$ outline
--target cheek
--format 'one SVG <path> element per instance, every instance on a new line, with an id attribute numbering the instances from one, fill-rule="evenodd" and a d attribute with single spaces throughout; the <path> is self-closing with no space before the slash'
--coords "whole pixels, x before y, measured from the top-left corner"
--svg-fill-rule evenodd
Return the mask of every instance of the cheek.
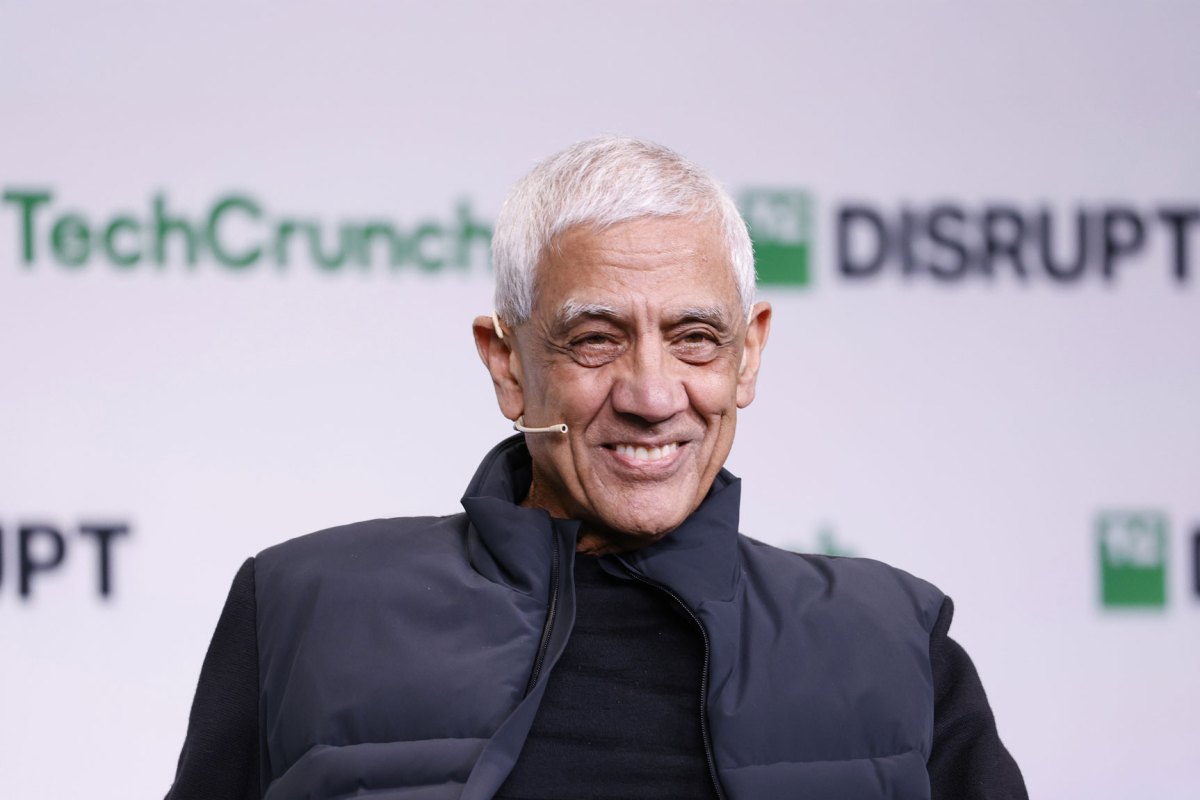
<path id="1" fill-rule="evenodd" d="M 733 413 L 737 406 L 737 381 L 735 375 L 726 370 L 710 372 L 695 376 L 686 384 L 691 406 L 702 416 L 708 418 Z"/>
<path id="2" fill-rule="evenodd" d="M 557 409 L 570 413 L 577 418 L 587 419 L 603 405 L 610 391 L 611 383 L 604 374 L 602 369 L 585 370 L 573 369 L 564 369 L 548 374 L 544 395 L 548 404 Z"/>

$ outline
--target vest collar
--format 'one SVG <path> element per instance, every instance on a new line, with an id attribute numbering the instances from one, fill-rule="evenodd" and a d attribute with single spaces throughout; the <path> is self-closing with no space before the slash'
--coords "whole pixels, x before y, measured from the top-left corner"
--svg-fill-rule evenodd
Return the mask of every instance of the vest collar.
<path id="1" fill-rule="evenodd" d="M 555 531 L 574 543 L 579 521 L 552 519 L 545 510 L 519 507 L 532 482 L 532 462 L 521 433 L 503 440 L 486 455 L 468 486 L 462 501 L 477 540 L 471 547 L 472 565 L 486 577 L 538 596 L 544 591 Z M 655 543 L 619 557 L 633 571 L 676 592 L 693 609 L 708 600 L 727 601 L 733 597 L 741 571 L 738 544 L 740 480 L 722 468 L 702 503 L 680 526 Z"/>
<path id="2" fill-rule="evenodd" d="M 620 556 L 621 560 L 636 572 L 675 591 L 691 608 L 697 608 L 705 601 L 729 601 L 733 597 L 741 571 L 738 532 L 740 496 L 740 480 L 722 468 L 701 505 L 678 527 L 657 541 L 641 549 Z"/>

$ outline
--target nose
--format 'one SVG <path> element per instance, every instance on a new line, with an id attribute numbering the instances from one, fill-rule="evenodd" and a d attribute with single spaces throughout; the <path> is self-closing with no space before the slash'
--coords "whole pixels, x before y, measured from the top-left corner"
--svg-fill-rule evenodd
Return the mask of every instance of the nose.
<path id="1" fill-rule="evenodd" d="M 688 400 L 682 374 L 678 370 L 678 365 L 659 343 L 641 342 L 621 360 L 619 373 L 614 382 L 611 398 L 615 412 L 636 416 L 650 424 L 655 424 L 666 421 L 687 408 Z"/>

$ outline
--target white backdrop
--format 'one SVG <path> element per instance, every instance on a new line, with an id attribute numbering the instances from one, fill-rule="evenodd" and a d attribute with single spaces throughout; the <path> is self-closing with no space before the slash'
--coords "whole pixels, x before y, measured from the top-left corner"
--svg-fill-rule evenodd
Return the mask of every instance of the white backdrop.
<path id="1" fill-rule="evenodd" d="M 735 191 L 779 189 L 811 204 L 811 280 L 806 287 L 763 287 L 777 313 L 756 403 L 746 411 L 729 467 L 744 478 L 744 531 L 796 549 L 836 548 L 886 560 L 938 583 L 959 606 L 953 632 L 977 661 L 1007 743 L 1036 797 L 1194 797 L 1200 737 L 1200 603 L 1194 538 L 1200 537 L 1200 222 L 1181 224 L 1188 279 L 1171 271 L 1179 245 L 1158 209 L 1200 209 L 1200 12 L 1186 3 L 598 3 L 593 5 L 368 3 L 0 3 L 0 338 L 0 796 L 115 798 L 161 796 L 170 784 L 200 663 L 231 578 L 243 558 L 292 535 L 371 516 L 452 512 L 479 457 L 507 431 L 470 343 L 469 319 L 490 309 L 490 277 L 481 246 L 468 247 L 464 266 L 415 263 L 457 259 L 458 208 L 489 225 L 506 189 L 540 157 L 600 131 L 661 140 L 711 169 Z M 1052 215 L 1060 261 L 1070 256 L 1075 210 L 1085 209 L 1118 249 L 1141 220 L 1144 244 L 1103 277 L 1098 226 L 1081 279 L 1059 283 L 1046 274 L 1029 239 L 1026 281 L 1001 263 L 993 276 L 940 281 L 923 269 L 905 278 L 896 255 L 874 278 L 850 279 L 838 271 L 838 211 L 856 203 L 894 219 L 943 204 L 961 210 L 970 242 L 987 207 L 1012 206 L 1033 226 L 1042 208 Z M 340 225 L 388 221 L 416 244 L 392 267 L 379 247 L 368 263 L 323 268 L 306 255 L 305 221 L 312 221 L 333 253 Z M 218 244 L 238 253 L 265 244 L 258 262 L 235 270 L 202 249 L 189 267 L 183 233 L 168 231 L 163 258 L 155 256 L 155 204 L 202 230 L 215 204 L 231 195 L 249 200 L 218 219 Z M 1139 608 L 1102 603 L 1100 529 L 1106 523 L 1132 537 L 1113 574 L 1132 564 L 1150 587 Z M 23 597 L 21 527 L 52 526 L 64 545 L 61 565 L 30 570 Z M 109 539 L 110 596 L 100 595 L 97 523 L 129 528 Z M 53 564 L 54 533 L 26 532 L 25 563 Z M 281 267 L 271 237 L 282 219 L 298 224 Z"/>

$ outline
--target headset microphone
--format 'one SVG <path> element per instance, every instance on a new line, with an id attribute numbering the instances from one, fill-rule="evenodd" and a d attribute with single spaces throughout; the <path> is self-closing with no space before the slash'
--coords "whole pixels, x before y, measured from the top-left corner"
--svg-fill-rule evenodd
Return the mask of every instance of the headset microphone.
<path id="1" fill-rule="evenodd" d="M 568 431 L 568 424 L 562 423 L 544 427 L 528 427 L 524 425 L 523 415 L 515 421 L 513 426 L 515 430 L 524 433 L 556 433 L 566 434 Z M 493 310 L 491 316 L 494 329 L 499 339 L 504 339 L 504 334 L 500 324 L 497 312 Z"/>
<path id="2" fill-rule="evenodd" d="M 568 432 L 568 427 L 566 423 L 561 423 L 545 427 L 526 427 L 523 423 L 523 416 L 518 418 L 514 424 L 514 429 L 524 433 L 551 433 L 555 432 L 564 434 Z"/>

